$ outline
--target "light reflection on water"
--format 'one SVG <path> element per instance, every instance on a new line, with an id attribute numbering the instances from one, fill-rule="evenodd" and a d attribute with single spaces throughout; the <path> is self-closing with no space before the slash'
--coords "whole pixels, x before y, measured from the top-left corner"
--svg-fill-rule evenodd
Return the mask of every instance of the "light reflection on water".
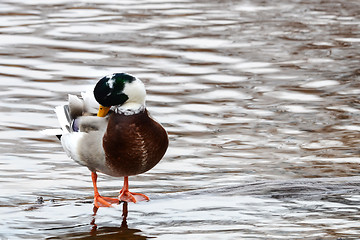
<path id="1" fill-rule="evenodd" d="M 0 40 L 0 109 L 2 113 L 0 129 L 0 178 L 2 189 L 0 199 L 0 238 L 88 239 L 96 235 L 100 238 L 144 239 L 154 237 L 161 239 L 217 238 L 234 239 L 300 239 L 307 238 L 334 239 L 340 237 L 353 239 L 359 236 L 359 140 L 359 33 L 358 3 L 354 1 L 309 2 L 305 3 L 276 1 L 269 3 L 242 1 L 229 2 L 207 1 L 111 1 L 38 1 L 5 1 L 0 4 L 1 17 Z M 146 83 L 148 95 L 147 107 L 156 119 L 163 123 L 170 135 L 170 147 L 163 161 L 148 173 L 130 179 L 131 187 L 150 196 L 152 202 L 129 205 L 128 229 L 122 227 L 122 209 L 101 209 L 93 217 L 92 206 L 92 189 L 89 171 L 67 159 L 57 139 L 40 135 L 39 130 L 58 127 L 52 108 L 65 102 L 68 93 L 78 94 L 105 74 L 122 71 L 134 74 Z M 122 180 L 100 175 L 98 187 L 105 196 L 117 196 Z M 41 196 L 45 202 L 35 202 Z"/>

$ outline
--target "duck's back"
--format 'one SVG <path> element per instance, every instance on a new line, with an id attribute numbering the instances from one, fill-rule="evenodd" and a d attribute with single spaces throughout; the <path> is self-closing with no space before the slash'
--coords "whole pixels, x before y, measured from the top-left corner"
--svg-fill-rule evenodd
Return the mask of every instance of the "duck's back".
<path id="1" fill-rule="evenodd" d="M 168 145 L 168 137 L 166 132 L 163 127 L 149 116 L 147 110 L 145 109 L 139 113 L 128 115 L 113 112 L 109 117 L 109 120 L 107 130 L 103 138 L 103 143 L 106 159 L 106 163 L 114 171 L 114 175 L 121 176 L 129 176 L 139 174 L 147 171 L 154 167 L 159 162 L 166 152 Z"/>

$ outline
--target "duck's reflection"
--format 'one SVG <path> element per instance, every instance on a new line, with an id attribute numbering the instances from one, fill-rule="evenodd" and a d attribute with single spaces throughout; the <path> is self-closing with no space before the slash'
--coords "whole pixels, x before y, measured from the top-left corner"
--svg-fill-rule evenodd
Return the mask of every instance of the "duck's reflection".
<path id="1" fill-rule="evenodd" d="M 121 228 L 128 229 L 127 221 L 128 211 L 128 204 L 129 203 L 125 202 L 123 204 L 123 211 L 122 215 L 123 217 L 122 221 Z"/>
<path id="2" fill-rule="evenodd" d="M 92 215 L 93 217 L 91 222 L 90 223 L 91 227 L 92 225 L 91 235 L 96 235 L 97 227 L 97 226 L 95 222 L 96 218 L 95 220 L 96 214 L 99 208 L 94 205 L 93 210 L 93 215 Z"/>
<path id="3" fill-rule="evenodd" d="M 128 211 L 128 204 L 127 202 L 123 202 L 123 207 L 122 216 L 123 216 L 121 225 L 120 229 L 128 229 L 127 221 Z M 92 225 L 92 229 L 91 231 L 92 235 L 96 235 L 97 230 L 97 226 L 95 222 L 96 218 L 96 215 L 99 208 L 94 205 L 93 210 L 93 218 L 90 224 Z"/>
<path id="4" fill-rule="evenodd" d="M 139 240 L 146 239 L 146 237 L 144 236 L 139 235 L 140 230 L 136 229 L 129 229 L 128 226 L 127 222 L 128 210 L 128 203 L 123 201 L 122 218 L 121 227 L 98 227 L 95 221 L 96 221 L 96 215 L 99 208 L 98 208 L 94 206 L 93 211 L 93 217 L 91 223 L 90 223 L 92 227 L 91 232 L 91 236 L 98 237 L 106 234 L 107 238 L 106 239 L 118 239 L 119 237 L 126 239 L 134 239 Z"/>

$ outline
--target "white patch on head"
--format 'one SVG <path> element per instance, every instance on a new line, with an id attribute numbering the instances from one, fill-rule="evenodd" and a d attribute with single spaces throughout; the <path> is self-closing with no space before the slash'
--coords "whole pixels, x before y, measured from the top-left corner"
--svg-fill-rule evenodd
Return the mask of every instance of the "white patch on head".
<path id="1" fill-rule="evenodd" d="M 110 76 L 111 75 L 105 76 L 110 79 L 107 81 L 107 83 L 110 89 L 113 89 L 115 81 L 114 76 L 116 75 L 114 74 L 113 74 Z"/>
<path id="2" fill-rule="evenodd" d="M 123 92 L 127 95 L 129 99 L 122 105 L 120 107 L 121 109 L 130 110 L 137 110 L 144 107 L 145 105 L 146 92 L 145 87 L 141 80 L 140 81 L 137 77 L 133 82 L 129 83 L 126 83 Z"/>

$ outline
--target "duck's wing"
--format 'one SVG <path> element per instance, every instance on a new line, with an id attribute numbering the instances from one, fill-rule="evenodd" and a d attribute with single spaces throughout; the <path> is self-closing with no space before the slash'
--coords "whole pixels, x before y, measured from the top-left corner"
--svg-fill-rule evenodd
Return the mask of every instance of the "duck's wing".
<path id="1" fill-rule="evenodd" d="M 68 112 L 66 113 L 71 119 L 69 120 L 72 120 L 83 115 L 85 111 L 84 110 L 84 104 L 85 106 L 84 100 L 81 99 L 74 95 L 70 94 L 68 96 L 68 108 L 66 111 Z"/>
<path id="2" fill-rule="evenodd" d="M 60 127 L 63 133 L 68 133 L 72 132 L 70 127 L 71 125 L 72 119 L 70 115 L 69 106 L 67 105 L 61 105 L 63 106 L 58 106 L 55 108 L 55 112 L 57 116 L 58 121 L 60 125 Z"/>
<path id="3" fill-rule="evenodd" d="M 108 122 L 108 117 L 101 118 L 96 116 L 97 111 L 99 106 L 94 97 L 92 91 L 88 91 L 83 93 L 82 94 L 82 98 L 69 94 L 69 100 L 68 104 L 59 106 L 55 108 L 55 111 L 60 125 L 60 129 L 54 129 L 44 130 L 43 133 L 49 135 L 56 135 L 61 141 L 63 147 L 68 156 L 80 164 L 88 167 L 92 171 L 99 171 L 107 173 L 110 171 L 106 166 L 105 161 L 105 154 L 102 145 L 102 139 L 106 130 Z"/>
<path id="4" fill-rule="evenodd" d="M 55 107 L 55 112 L 60 125 L 61 130 L 49 129 L 43 131 L 44 134 L 48 135 L 53 133 L 61 139 L 61 133 L 65 133 L 76 132 L 79 128 L 77 119 L 85 115 L 93 115 L 97 113 L 97 109 L 98 105 L 91 91 L 81 93 L 83 99 L 71 94 L 68 95 L 68 104 Z"/>
<path id="5" fill-rule="evenodd" d="M 93 96 L 93 92 L 82 93 L 83 100 L 73 95 L 69 95 L 69 105 L 60 106 L 55 109 L 63 134 L 62 133 L 61 142 L 63 147 L 68 156 L 80 164 L 88 167 L 92 171 L 106 171 L 105 166 L 105 155 L 102 146 L 102 139 L 107 127 L 108 122 L 108 118 L 101 118 L 96 116 L 98 105 Z"/>
<path id="6" fill-rule="evenodd" d="M 107 128 L 108 118 L 102 118 L 95 116 L 82 116 L 75 119 L 70 126 L 70 132 L 63 134 L 61 138 L 61 142 L 64 149 L 68 156 L 80 164 L 88 167 L 92 171 L 98 171 L 106 173 L 109 171 L 106 166 L 105 161 L 105 155 L 104 150 L 102 144 L 102 140 Z M 69 125 L 64 128 L 68 129 Z"/>
<path id="7" fill-rule="evenodd" d="M 84 101 L 76 96 L 74 95 L 69 94 L 68 97 L 68 104 L 55 107 L 55 112 L 61 129 L 63 133 L 68 133 L 73 132 L 72 125 L 76 119 L 82 116 L 84 112 Z"/>
<path id="8" fill-rule="evenodd" d="M 107 125 L 107 118 L 100 118 L 93 115 L 94 111 L 96 115 L 96 111 L 95 105 L 92 101 L 91 97 L 89 97 L 89 93 L 81 94 L 86 98 L 81 99 L 74 95 L 69 94 L 69 101 L 68 105 L 64 105 L 56 107 L 55 111 L 63 134 L 78 132 L 85 133 L 100 131 L 102 132 L 106 129 Z"/>
<path id="9" fill-rule="evenodd" d="M 71 127 L 72 119 L 70 116 L 69 107 L 68 105 L 64 105 L 60 106 L 57 106 L 54 110 L 57 116 L 58 121 L 60 125 L 60 128 L 52 129 L 45 129 L 40 131 L 41 134 L 49 136 L 55 136 L 60 140 L 63 134 L 72 132 L 71 131 Z"/>

